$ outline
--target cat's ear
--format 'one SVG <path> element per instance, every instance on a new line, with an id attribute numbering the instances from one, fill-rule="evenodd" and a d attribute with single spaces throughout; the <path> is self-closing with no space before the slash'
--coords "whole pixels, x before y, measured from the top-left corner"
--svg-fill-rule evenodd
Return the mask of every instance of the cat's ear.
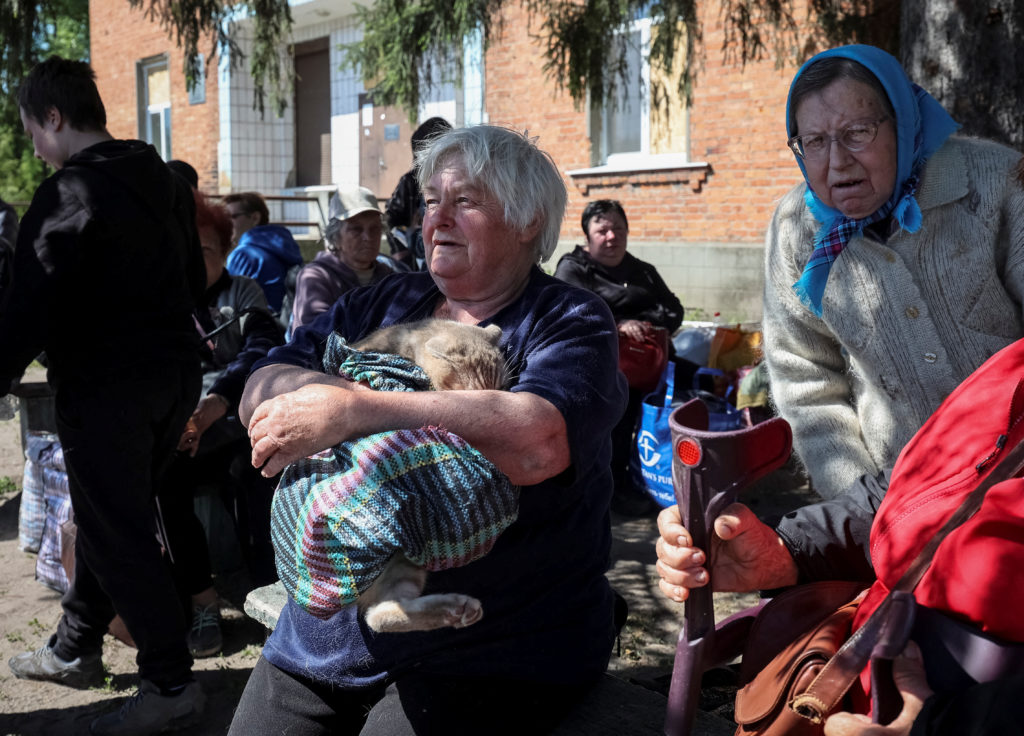
<path id="1" fill-rule="evenodd" d="M 439 336 L 432 336 L 424 344 L 424 349 L 431 355 L 436 358 L 448 360 L 445 338 Z"/>
<path id="2" fill-rule="evenodd" d="M 493 345 L 497 346 L 499 344 L 502 334 L 501 328 L 497 324 L 492 324 L 482 328 L 488 341 Z"/>

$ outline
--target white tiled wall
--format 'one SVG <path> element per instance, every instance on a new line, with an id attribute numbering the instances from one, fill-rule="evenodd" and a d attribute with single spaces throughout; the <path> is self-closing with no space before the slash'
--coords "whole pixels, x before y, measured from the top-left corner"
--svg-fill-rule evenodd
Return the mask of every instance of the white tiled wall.
<path id="1" fill-rule="evenodd" d="M 359 183 L 359 95 L 365 90 L 356 71 L 342 67 L 342 53 L 339 49 L 339 45 L 357 42 L 362 38 L 362 31 L 352 16 L 338 25 L 330 34 L 331 84 L 331 125 L 332 145 L 331 158 L 332 176 L 334 183 L 344 186 L 353 186 Z"/>
<path id="2" fill-rule="evenodd" d="M 279 117 L 267 97 L 263 116 L 254 108 L 253 81 L 245 59 L 231 71 L 229 59 L 223 58 L 220 65 L 220 122 L 219 167 L 221 174 L 220 188 L 235 191 L 253 190 L 268 193 L 275 193 L 288 186 L 294 167 L 294 117 L 292 109 L 289 105 Z M 235 36 L 244 54 L 251 50 L 251 36 L 247 27 L 242 26 Z M 282 57 L 282 65 L 287 70 L 291 63 L 290 57 Z"/>
<path id="3" fill-rule="evenodd" d="M 482 32 L 478 32 L 467 39 L 464 47 L 463 58 L 464 75 L 463 82 L 463 118 L 460 124 L 467 126 L 479 124 L 487 122 L 484 109 L 484 59 L 482 41 Z"/>
<path id="4" fill-rule="evenodd" d="M 218 151 L 221 189 L 234 191 L 253 190 L 269 193 L 294 193 L 294 114 L 291 105 L 278 117 L 268 101 L 263 119 L 253 107 L 253 83 L 245 60 L 231 71 L 228 59 L 222 58 L 220 66 L 220 143 Z M 291 42 L 296 43 L 327 37 L 329 42 L 331 113 L 331 174 L 334 185 L 353 185 L 359 182 L 359 95 L 365 90 L 357 72 L 343 67 L 340 46 L 358 41 L 363 34 L 353 15 L 346 18 L 307 25 L 293 30 Z M 467 59 L 467 71 L 474 70 L 462 96 L 451 83 L 441 84 L 424 96 L 420 109 L 420 119 L 438 115 L 458 125 L 480 122 L 482 118 L 482 71 L 479 59 L 480 49 L 476 48 Z M 236 37 L 243 52 L 248 53 L 251 46 L 251 31 L 242 23 Z M 291 58 L 283 58 L 283 64 L 291 65 Z"/>

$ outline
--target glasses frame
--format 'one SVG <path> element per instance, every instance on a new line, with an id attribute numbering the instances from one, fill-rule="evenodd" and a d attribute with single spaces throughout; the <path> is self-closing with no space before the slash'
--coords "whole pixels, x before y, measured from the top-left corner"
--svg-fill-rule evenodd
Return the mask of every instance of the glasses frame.
<path id="1" fill-rule="evenodd" d="M 886 114 L 875 120 L 863 120 L 852 123 L 843 128 L 838 137 L 828 137 L 828 146 L 824 150 L 825 154 L 821 159 L 827 159 L 831 152 L 832 144 L 837 142 L 848 151 L 854 153 L 863 151 L 877 139 L 879 127 L 888 120 L 893 119 L 891 115 Z M 842 139 L 851 128 L 865 124 L 874 126 L 874 131 L 870 139 L 862 145 L 854 147 L 845 144 Z M 812 157 L 808 158 L 802 151 L 801 139 L 805 136 L 797 135 L 788 139 L 787 145 L 796 156 L 803 160 L 819 160 Z"/>

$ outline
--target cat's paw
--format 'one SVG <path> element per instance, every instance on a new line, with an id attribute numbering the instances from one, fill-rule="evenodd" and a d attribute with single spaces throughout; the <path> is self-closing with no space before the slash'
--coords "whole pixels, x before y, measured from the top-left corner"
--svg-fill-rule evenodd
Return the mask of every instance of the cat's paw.
<path id="1" fill-rule="evenodd" d="M 446 627 L 465 628 L 479 621 L 483 614 L 482 605 L 479 600 L 463 594 L 435 594 L 412 599 L 384 601 L 369 607 L 365 613 L 366 624 L 373 630 L 380 633 L 391 633 L 432 630 Z"/>
<path id="2" fill-rule="evenodd" d="M 481 602 L 477 599 L 459 594 L 452 594 L 445 597 L 462 599 L 462 602 L 449 608 L 449 625 L 455 628 L 464 628 L 476 623 L 483 617 L 483 611 Z"/>

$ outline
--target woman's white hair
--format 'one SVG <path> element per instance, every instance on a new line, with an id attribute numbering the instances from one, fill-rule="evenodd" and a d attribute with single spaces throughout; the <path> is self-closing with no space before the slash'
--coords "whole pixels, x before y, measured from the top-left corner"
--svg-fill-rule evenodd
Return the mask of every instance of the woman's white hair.
<path id="1" fill-rule="evenodd" d="M 556 248 L 567 203 L 567 194 L 564 182 L 550 155 L 536 147 L 536 139 L 506 128 L 486 124 L 450 130 L 435 137 L 417 153 L 416 162 L 421 189 L 436 174 L 455 159 L 475 186 L 482 187 L 493 195 L 502 204 L 505 223 L 522 232 L 535 223 L 540 226 L 534 244 L 537 262 L 547 261 Z"/>

